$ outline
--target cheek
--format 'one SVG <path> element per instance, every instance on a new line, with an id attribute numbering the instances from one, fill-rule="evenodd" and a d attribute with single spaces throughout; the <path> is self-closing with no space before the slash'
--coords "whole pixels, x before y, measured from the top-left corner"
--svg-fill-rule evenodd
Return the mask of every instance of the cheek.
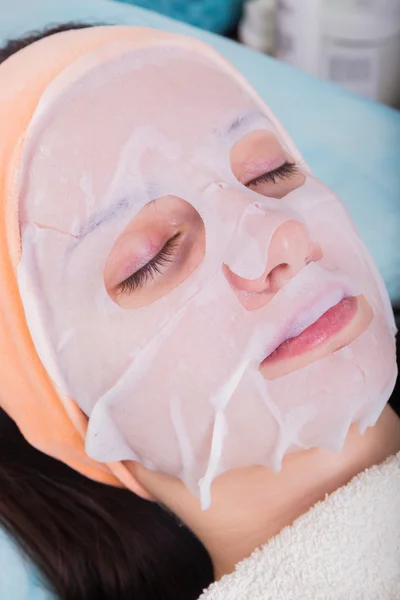
<path id="1" fill-rule="evenodd" d="M 372 258 L 359 236 L 354 224 L 345 207 L 332 191 L 312 176 L 308 176 L 303 187 L 291 193 L 283 200 L 284 204 L 297 213 L 306 226 L 313 241 L 321 246 L 324 255 L 319 264 L 326 269 L 334 271 L 338 270 L 350 276 L 360 288 L 360 293 L 364 293 L 375 314 L 382 315 L 390 327 L 393 320 L 391 313 L 390 304 L 385 286 Z"/>
<path id="2" fill-rule="evenodd" d="M 304 217 L 313 240 L 320 245 L 323 251 L 323 257 L 320 265 L 331 270 L 338 269 L 351 276 L 360 288 L 360 293 L 364 293 L 376 314 L 384 312 L 384 298 L 381 296 L 387 292 L 383 289 L 379 274 L 376 272 L 373 261 L 368 251 L 365 247 L 344 207 L 338 200 L 334 200 L 304 213 Z"/>

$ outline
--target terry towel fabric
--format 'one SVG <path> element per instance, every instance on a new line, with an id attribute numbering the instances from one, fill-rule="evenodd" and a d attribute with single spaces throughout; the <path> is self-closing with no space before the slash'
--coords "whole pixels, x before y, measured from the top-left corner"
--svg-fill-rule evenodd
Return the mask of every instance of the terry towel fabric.
<path id="1" fill-rule="evenodd" d="M 261 549 L 257 550 L 248 558 L 238 564 L 234 573 L 223 578 L 212 586 L 201 596 L 200 600 L 400 600 L 400 452 L 383 463 L 365 471 L 318 504 L 275 537 Z"/>

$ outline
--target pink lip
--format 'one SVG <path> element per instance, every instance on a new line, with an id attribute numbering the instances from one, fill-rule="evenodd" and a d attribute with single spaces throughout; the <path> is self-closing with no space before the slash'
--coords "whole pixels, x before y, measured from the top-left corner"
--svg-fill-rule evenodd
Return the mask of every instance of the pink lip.
<path id="1" fill-rule="evenodd" d="M 318 347 L 323 344 L 349 324 L 356 314 L 358 309 L 358 302 L 357 297 L 346 297 L 328 310 L 314 323 L 305 329 L 298 335 L 282 342 L 261 364 L 261 366 L 268 365 L 279 360 L 296 357 L 308 352 Z"/>

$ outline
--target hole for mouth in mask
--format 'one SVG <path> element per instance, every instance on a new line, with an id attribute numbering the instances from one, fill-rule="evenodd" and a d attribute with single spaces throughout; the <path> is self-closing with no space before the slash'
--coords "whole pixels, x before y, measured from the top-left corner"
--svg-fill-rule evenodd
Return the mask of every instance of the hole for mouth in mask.
<path id="1" fill-rule="evenodd" d="M 205 231 L 204 222 L 195 208 L 184 200 L 176 196 L 168 195 L 152 201 L 145 205 L 127 226 L 115 243 L 107 260 L 104 273 L 104 281 L 107 292 L 113 301 L 123 308 L 139 308 L 150 304 L 169 293 L 187 279 L 197 268 L 203 260 L 205 252 Z"/>

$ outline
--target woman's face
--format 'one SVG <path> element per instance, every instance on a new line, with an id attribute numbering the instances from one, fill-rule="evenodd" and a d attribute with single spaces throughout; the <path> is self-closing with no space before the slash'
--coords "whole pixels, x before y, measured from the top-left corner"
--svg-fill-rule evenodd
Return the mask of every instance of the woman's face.
<path id="1" fill-rule="evenodd" d="M 73 68 L 47 90 L 28 134 L 23 157 L 20 212 L 23 255 L 19 271 L 21 291 L 33 338 L 43 361 L 55 381 L 89 416 L 87 452 L 101 461 L 132 459 L 181 477 L 195 492 L 198 484 L 203 494 L 216 474 L 231 468 L 261 463 L 277 470 L 286 451 L 318 445 L 339 448 L 352 421 L 365 427 L 377 421 L 395 378 L 393 330 L 386 291 L 341 202 L 308 172 L 289 142 L 283 140 L 267 110 L 220 65 L 184 49 L 166 47 L 127 52 L 75 74 Z"/>

